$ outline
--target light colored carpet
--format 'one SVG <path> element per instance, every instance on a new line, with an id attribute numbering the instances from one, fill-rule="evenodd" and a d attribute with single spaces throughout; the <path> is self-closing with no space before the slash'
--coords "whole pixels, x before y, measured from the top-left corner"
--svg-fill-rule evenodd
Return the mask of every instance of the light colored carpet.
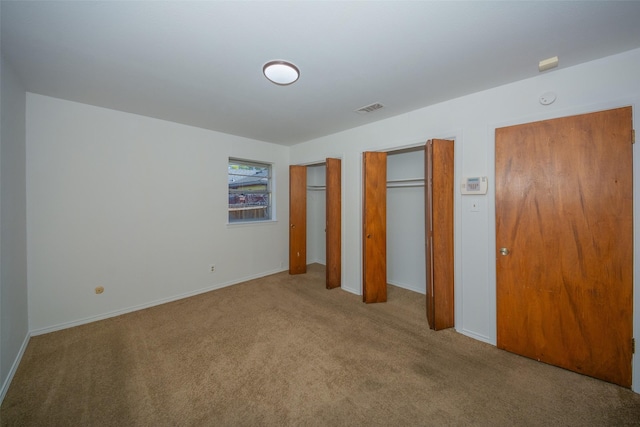
<path id="1" fill-rule="evenodd" d="M 325 290 L 323 266 L 311 265 L 306 275 L 294 276 L 282 273 L 122 316 L 32 338 L 0 410 L 1 426 L 299 426 L 365 426 L 470 425 L 493 426 L 527 425 L 600 426 L 640 425 L 640 396 L 627 389 L 514 355 L 449 330 L 437 332 L 429 331 L 424 312 L 424 296 L 390 286 L 388 303 L 367 305 L 357 296 L 338 289 Z"/>

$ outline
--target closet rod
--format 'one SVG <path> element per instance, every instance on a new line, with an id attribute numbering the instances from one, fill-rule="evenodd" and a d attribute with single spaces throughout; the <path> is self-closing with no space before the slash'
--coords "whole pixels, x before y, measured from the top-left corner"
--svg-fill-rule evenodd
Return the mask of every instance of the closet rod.
<path id="1" fill-rule="evenodd" d="M 424 178 L 409 178 L 407 179 L 399 179 L 387 180 L 387 183 L 403 183 L 418 182 L 416 183 L 424 182 Z"/>
<path id="2" fill-rule="evenodd" d="M 326 186 L 318 185 L 311 185 L 307 186 L 307 188 L 308 191 L 322 191 L 326 190 Z"/>
<path id="3" fill-rule="evenodd" d="M 406 179 L 395 179 L 387 181 L 387 188 L 411 187 L 424 187 L 424 178 L 408 178 Z"/>
<path id="4" fill-rule="evenodd" d="M 419 187 L 423 187 L 426 185 L 423 183 L 417 183 L 413 184 L 407 183 L 405 184 L 395 184 L 387 185 L 387 188 L 402 188 Z"/>

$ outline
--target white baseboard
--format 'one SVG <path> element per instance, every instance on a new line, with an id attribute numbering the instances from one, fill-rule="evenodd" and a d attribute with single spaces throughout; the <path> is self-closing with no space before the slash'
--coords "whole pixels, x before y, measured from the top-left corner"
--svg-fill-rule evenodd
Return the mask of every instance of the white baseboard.
<path id="1" fill-rule="evenodd" d="M 456 331 L 464 335 L 477 340 L 480 341 L 487 343 L 491 345 L 496 346 L 496 343 L 490 341 L 492 340 L 487 336 L 483 335 L 482 335 L 466 329 L 457 329 L 456 327 Z"/>
<path id="2" fill-rule="evenodd" d="M 347 292 L 357 295 L 361 296 L 362 294 L 359 289 L 355 289 L 348 287 L 347 288 L 344 284 L 339 288 Z"/>
<path id="3" fill-rule="evenodd" d="M 1 405 L 8 390 L 12 380 L 15 374 L 23 356 L 31 336 L 28 332 L 13 363 L 6 379 L 2 385 L 2 387 L 0 390 L 0 405 Z"/>
<path id="4" fill-rule="evenodd" d="M 259 278 L 286 271 L 288 270 L 283 268 L 248 276 L 194 291 L 169 297 L 138 305 L 98 315 L 59 324 L 30 331 L 30 336 L 36 336 L 65 329 L 106 319 L 133 312 L 144 309 L 190 297 L 237 284 Z"/>

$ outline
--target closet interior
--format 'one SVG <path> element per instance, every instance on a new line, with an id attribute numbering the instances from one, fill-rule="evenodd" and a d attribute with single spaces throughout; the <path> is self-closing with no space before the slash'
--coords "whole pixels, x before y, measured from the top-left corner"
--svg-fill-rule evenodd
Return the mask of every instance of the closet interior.
<path id="1" fill-rule="evenodd" d="M 425 150 L 423 145 L 416 148 L 387 152 L 387 283 L 402 288 L 424 294 L 426 293 L 425 236 Z"/>
<path id="2" fill-rule="evenodd" d="M 444 329 L 454 326 L 454 253 L 453 249 L 454 149 L 454 141 L 435 139 L 422 146 L 388 152 L 363 152 L 363 302 L 368 303 L 387 302 L 387 283 L 426 295 L 426 313 L 431 329 Z"/>
<path id="3" fill-rule="evenodd" d="M 307 264 L 316 263 L 326 265 L 326 240 L 325 236 L 326 220 L 326 163 L 307 165 Z"/>

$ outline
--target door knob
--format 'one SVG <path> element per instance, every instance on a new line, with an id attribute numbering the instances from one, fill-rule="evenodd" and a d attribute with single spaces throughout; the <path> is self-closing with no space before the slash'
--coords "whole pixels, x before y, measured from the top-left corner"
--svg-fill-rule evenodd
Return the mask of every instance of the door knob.
<path id="1" fill-rule="evenodd" d="M 367 234 L 366 238 L 367 236 L 367 238 L 371 238 L 372 235 L 371 234 Z"/>
<path id="2" fill-rule="evenodd" d="M 504 247 L 500 249 L 500 251 L 501 255 L 506 256 L 510 254 L 510 252 L 508 248 Z"/>
<path id="3" fill-rule="evenodd" d="M 290 226 L 292 229 L 295 228 L 295 224 L 291 224 L 291 226 Z"/>

